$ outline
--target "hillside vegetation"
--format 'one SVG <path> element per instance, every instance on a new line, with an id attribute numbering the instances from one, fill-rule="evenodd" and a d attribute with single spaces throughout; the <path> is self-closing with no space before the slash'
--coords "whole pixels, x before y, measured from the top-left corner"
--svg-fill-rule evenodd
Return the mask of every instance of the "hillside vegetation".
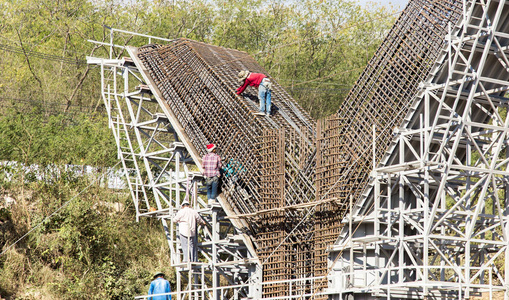
<path id="1" fill-rule="evenodd" d="M 11 164 L 0 164 L 0 297 L 7 299 L 131 299 L 135 295 L 145 294 L 154 271 L 163 271 L 170 275 L 170 281 L 174 284 L 169 261 L 168 245 L 158 220 L 143 219 L 136 224 L 133 205 L 127 191 L 108 188 L 101 178 L 110 168 L 118 168 L 115 143 L 108 127 L 100 93 L 99 71 L 85 64 L 86 55 L 105 56 L 108 49 L 92 44 L 86 40 L 109 41 L 109 31 L 102 25 L 168 38 L 183 37 L 249 52 L 313 117 L 320 118 L 335 112 L 394 21 L 395 12 L 375 4 L 365 10 L 351 1 L 306 0 L 302 1 L 247 1 L 203 0 L 181 1 L 26 0 L 0 2 L 0 154 L 0 160 Z M 85 166 L 93 166 L 98 172 L 92 176 L 79 172 Z M 141 46 L 137 40 L 126 34 L 121 42 Z M 126 55 L 119 51 L 115 55 Z"/>

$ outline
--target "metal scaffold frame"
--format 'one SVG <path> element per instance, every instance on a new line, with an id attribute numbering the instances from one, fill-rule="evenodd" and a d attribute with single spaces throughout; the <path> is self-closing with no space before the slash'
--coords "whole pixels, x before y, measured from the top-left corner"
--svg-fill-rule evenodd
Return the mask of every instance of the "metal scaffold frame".
<path id="1" fill-rule="evenodd" d="M 205 154 L 205 148 L 208 143 L 219 144 L 218 152 L 223 158 L 224 173 L 222 178 L 220 203 L 230 219 L 240 225 L 242 230 L 248 233 L 256 247 L 256 254 L 262 263 L 263 298 L 268 299 L 304 295 L 314 289 L 312 282 L 300 279 L 312 277 L 314 267 L 312 259 L 316 252 L 313 248 L 314 219 L 305 217 L 309 208 L 313 205 L 315 194 L 313 183 L 314 163 L 314 123 L 276 81 L 272 80 L 272 105 L 275 112 L 270 116 L 257 116 L 258 106 L 255 90 L 249 87 L 239 96 L 234 90 L 239 85 L 237 74 L 242 70 L 268 74 L 248 53 L 185 39 L 178 39 L 168 45 L 148 45 L 138 48 L 128 48 L 130 55 L 139 65 L 143 75 L 154 93 L 160 96 L 167 113 L 180 123 L 179 129 L 189 141 L 186 147 L 193 153 Z M 323 250 L 319 255 L 326 260 L 326 254 Z M 295 279 L 301 283 L 291 285 Z"/>
<path id="2" fill-rule="evenodd" d="M 352 295 L 398 299 L 466 299 L 486 293 L 492 298 L 496 292 L 504 292 L 504 299 L 509 299 L 509 223 L 509 150 L 509 98 L 503 97 L 509 89 L 509 27 L 504 20 L 509 13 L 509 3 L 505 1 L 463 1 L 463 16 L 458 24 L 450 24 L 447 45 L 429 80 L 422 83 L 420 89 L 401 127 L 395 130 L 392 144 L 378 167 L 373 168 L 373 180 L 356 205 L 343 222 L 348 224 L 333 251 L 334 266 L 329 291 L 339 299 L 346 299 Z"/>
<path id="3" fill-rule="evenodd" d="M 162 221 L 170 247 L 171 263 L 177 270 L 176 299 L 200 298 L 207 299 L 295 299 L 320 295 L 321 291 L 315 289 L 317 279 L 323 284 L 323 277 L 313 278 L 313 257 L 317 257 L 323 267 L 326 263 L 326 239 L 333 240 L 333 235 L 320 237 L 320 246 L 315 256 L 313 219 L 307 217 L 314 202 L 315 193 L 313 183 L 314 161 L 314 123 L 277 82 L 272 83 L 274 115 L 260 117 L 252 114 L 258 110 L 250 87 L 240 97 L 232 89 L 239 84 L 235 74 L 244 69 L 266 73 L 247 53 L 184 39 L 172 40 L 161 39 L 164 43 L 147 45 L 138 38 L 144 37 L 154 41 L 158 38 L 110 28 L 112 32 L 110 43 L 92 42 L 109 47 L 109 58 L 88 58 L 88 63 L 100 66 L 103 98 L 134 203 L 137 217 L 156 217 Z M 173 217 L 185 197 L 212 224 L 200 233 L 200 263 L 183 264 L 180 260 L 180 248 L 173 223 L 166 221 Z M 224 159 L 221 191 L 218 204 L 205 203 L 198 195 L 201 185 L 201 157 L 209 142 L 220 144 L 218 152 Z M 139 47 L 115 45 L 115 33 L 128 34 L 124 39 L 145 46 Z M 116 55 L 114 49 L 121 49 L 121 54 Z M 129 57 L 120 58 L 126 51 Z"/>
<path id="4" fill-rule="evenodd" d="M 509 300 L 508 207 L 508 167 L 509 100 L 504 97 L 509 87 L 509 1 L 479 0 L 411 0 L 335 115 L 315 123 L 274 78 L 272 84 L 274 114 L 270 116 L 256 116 L 257 107 L 256 90 L 249 86 L 241 96 L 236 93 L 239 70 L 268 73 L 245 52 L 184 39 L 172 40 L 159 39 L 130 32 L 112 29 L 109 43 L 94 42 L 108 47 L 108 58 L 88 58 L 88 63 L 100 66 L 103 98 L 138 217 L 153 217 L 161 220 L 170 247 L 171 263 L 177 270 L 176 299 L 374 299 L 456 299 L 503 292 Z M 170 220 L 185 199 L 189 199 L 210 225 L 200 230 L 200 263 L 182 263 L 174 224 Z M 216 143 L 226 165 L 218 204 L 207 204 L 201 197 L 201 158 L 208 143 Z M 125 40 L 143 47 L 122 46 L 115 34 L 128 34 Z"/>
<path id="5" fill-rule="evenodd" d="M 143 77 L 133 59 L 128 57 L 119 58 L 128 47 L 115 44 L 115 34 L 127 34 L 132 36 L 165 42 L 172 41 L 111 28 L 111 39 L 109 44 L 91 41 L 109 47 L 109 58 L 87 57 L 88 64 L 100 66 L 102 95 L 109 119 L 109 126 L 112 130 L 135 208 L 137 221 L 142 217 L 152 217 L 160 220 L 166 233 L 171 255 L 171 264 L 176 270 L 177 288 L 173 294 L 176 299 L 243 299 L 261 298 L 261 268 L 249 238 L 228 218 L 220 205 L 206 203 L 199 194 L 202 189 L 201 161 L 180 129 L 178 123 L 165 108 L 158 96 L 153 94 L 147 79 Z M 180 243 L 176 233 L 176 226 L 171 220 L 181 206 L 183 200 L 188 200 L 208 224 L 199 231 L 199 262 L 182 262 Z M 115 59 L 115 48 L 121 49 L 120 55 Z"/>

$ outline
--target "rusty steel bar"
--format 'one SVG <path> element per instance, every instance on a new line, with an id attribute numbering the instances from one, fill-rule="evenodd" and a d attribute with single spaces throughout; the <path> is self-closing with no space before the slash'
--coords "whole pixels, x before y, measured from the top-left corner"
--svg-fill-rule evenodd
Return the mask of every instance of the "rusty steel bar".
<path id="1" fill-rule="evenodd" d="M 369 183 L 369 174 L 372 168 L 371 149 L 374 138 L 372 128 L 374 123 L 376 130 L 376 164 L 380 161 L 391 141 L 394 127 L 399 127 L 410 108 L 410 103 L 419 91 L 419 84 L 425 81 L 436 69 L 435 63 L 445 48 L 445 38 L 448 24 L 457 24 L 462 14 L 463 1 L 451 0 L 438 1 L 422 0 L 412 0 L 400 16 L 386 38 L 373 57 L 336 114 L 319 123 L 317 131 L 316 198 L 337 200 L 317 208 L 315 234 L 315 276 L 324 276 L 327 271 L 325 248 L 332 243 L 338 236 L 341 220 L 348 211 L 347 199 L 351 194 L 356 200 Z"/>
<path id="2" fill-rule="evenodd" d="M 210 45 L 181 38 L 168 45 L 150 45 L 140 48 L 138 56 L 199 154 L 204 156 L 206 143 L 217 143 L 224 165 L 228 164 L 233 174 L 224 177 L 221 186 L 223 198 L 237 215 L 242 215 L 257 246 L 257 253 L 263 263 L 263 281 L 279 283 L 264 285 L 264 297 L 275 297 L 287 295 L 289 286 L 279 281 L 295 278 L 323 276 L 328 272 L 327 249 L 339 235 L 341 220 L 348 210 L 348 196 L 358 197 L 367 185 L 372 164 L 370 151 L 373 140 L 372 125 L 376 126 L 376 159 L 380 160 L 391 140 L 393 127 L 398 126 L 409 111 L 409 104 L 418 91 L 418 86 L 437 68 L 434 64 L 442 52 L 448 23 L 457 24 L 462 12 L 462 1 L 447 0 L 443 1 L 412 0 L 399 18 L 336 114 L 316 124 L 275 80 L 273 86 L 273 117 L 254 116 L 258 108 L 256 88 L 248 87 L 242 97 L 236 94 L 238 71 L 243 70 L 268 74 L 255 60 L 244 52 Z M 309 293 L 309 286 L 303 286 L 300 293 Z"/>
<path id="3" fill-rule="evenodd" d="M 243 97 L 236 95 L 238 71 L 246 69 L 253 72 L 268 73 L 244 52 L 209 45 L 180 38 L 168 46 L 150 45 L 139 49 L 138 56 L 190 140 L 202 156 L 206 153 L 205 146 L 209 143 L 218 144 L 218 152 L 223 158 L 223 165 L 230 171 L 223 176 L 221 187 L 223 197 L 236 214 L 251 215 L 248 229 L 256 241 L 259 258 L 263 262 L 263 280 L 268 282 L 307 277 L 313 274 L 314 221 L 301 222 L 306 210 L 284 208 L 314 201 L 316 193 L 314 183 L 315 123 L 277 82 L 273 79 L 272 100 L 274 114 L 269 117 L 253 115 L 258 109 L 256 88 L 248 87 Z M 283 295 L 288 291 L 288 284 L 279 283 L 272 285 L 266 285 L 263 292 L 265 297 L 275 297 Z M 294 235 L 287 239 L 290 232 Z"/>

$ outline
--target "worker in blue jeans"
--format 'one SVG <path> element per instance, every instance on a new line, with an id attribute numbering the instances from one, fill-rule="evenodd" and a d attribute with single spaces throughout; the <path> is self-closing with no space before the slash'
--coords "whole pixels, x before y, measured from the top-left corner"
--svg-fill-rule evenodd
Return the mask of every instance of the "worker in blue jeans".
<path id="1" fill-rule="evenodd" d="M 266 75 L 259 73 L 253 73 L 246 70 L 241 70 L 238 75 L 238 81 L 243 84 L 236 90 L 238 95 L 241 95 L 248 86 L 252 86 L 258 88 L 258 96 L 260 103 L 260 107 L 259 112 L 254 114 L 270 116 L 271 112 L 271 88 L 272 86 L 271 81 Z"/>
<path id="2" fill-rule="evenodd" d="M 165 278 L 164 280 L 165 274 L 160 272 L 155 274 L 149 288 L 148 295 L 152 295 L 163 294 L 171 293 L 171 288 L 169 283 Z M 148 297 L 148 300 L 170 300 L 172 299 L 171 295 L 159 295 L 161 296 L 156 296 Z"/>

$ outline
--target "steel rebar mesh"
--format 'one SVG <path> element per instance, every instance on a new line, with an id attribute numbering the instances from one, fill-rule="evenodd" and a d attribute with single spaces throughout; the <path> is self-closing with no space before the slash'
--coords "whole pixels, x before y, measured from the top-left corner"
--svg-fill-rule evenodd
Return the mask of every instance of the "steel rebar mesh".
<path id="1" fill-rule="evenodd" d="M 443 48 L 448 21 L 455 25 L 460 16 L 462 1 L 435 1 L 413 0 L 408 5 L 336 114 L 319 123 L 316 134 L 314 122 L 273 79 L 273 105 L 275 114 L 269 118 L 253 116 L 258 109 L 256 89 L 248 87 L 241 98 L 234 91 L 239 85 L 236 74 L 242 69 L 267 74 L 250 56 L 242 52 L 183 39 L 178 40 L 167 46 L 151 45 L 139 49 L 139 57 L 199 155 L 205 155 L 205 144 L 218 143 L 220 154 L 231 171 L 224 179 L 222 185 L 224 199 L 236 214 L 249 214 L 249 229 L 256 242 L 259 258 L 264 262 L 263 281 L 272 281 L 325 275 L 327 271 L 327 247 L 332 244 L 339 234 L 342 218 L 348 209 L 348 196 L 357 196 L 366 186 L 372 162 L 372 125 L 376 124 L 376 157 L 379 161 L 390 141 L 393 127 L 399 125 L 408 111 L 408 105 L 418 90 L 418 84 L 429 76 Z M 282 296 L 288 293 L 288 284 L 275 284 L 264 288 L 264 296 Z M 301 222 L 311 208 L 298 205 L 326 200 L 323 204 L 317 205 L 313 216 Z"/>
<path id="2" fill-rule="evenodd" d="M 273 80 L 272 99 L 274 114 L 270 117 L 252 115 L 258 110 L 257 90 L 251 87 L 247 88 L 242 98 L 235 91 L 240 84 L 237 80 L 238 71 L 245 70 L 267 74 L 247 53 L 182 39 L 166 46 L 150 45 L 139 49 L 138 56 L 187 136 L 200 155 L 204 155 L 207 143 L 217 143 L 226 170 L 221 184 L 223 198 L 236 214 L 252 214 L 249 230 L 257 242 L 257 253 L 261 261 L 266 261 L 263 267 L 264 281 L 275 281 L 309 276 L 312 272 L 314 224 L 310 221 L 300 223 L 306 211 L 300 209 L 286 209 L 286 207 L 313 202 L 316 194 L 313 181 L 315 164 L 314 123 L 307 113 L 302 110 L 277 82 Z M 264 296 L 279 296 L 287 294 L 289 284 L 275 284 L 264 287 Z M 286 238 L 293 231 L 293 238 Z"/>
<path id="3" fill-rule="evenodd" d="M 373 125 L 377 126 L 375 143 L 376 163 L 380 161 L 391 141 L 393 128 L 399 126 L 409 111 L 409 105 L 418 91 L 419 85 L 431 75 L 436 62 L 443 52 L 449 22 L 454 26 L 462 15 L 462 1 L 454 0 L 435 1 L 427 0 L 412 0 L 396 22 L 340 108 L 337 114 L 319 123 L 317 135 L 317 154 L 316 177 L 317 199 L 323 198 L 333 200 L 328 204 L 317 208 L 315 227 L 315 276 L 324 276 L 327 271 L 327 256 L 326 247 L 334 242 L 339 233 L 341 220 L 348 210 L 348 197 L 353 196 L 355 200 L 367 186 L 372 165 L 373 147 Z"/>

